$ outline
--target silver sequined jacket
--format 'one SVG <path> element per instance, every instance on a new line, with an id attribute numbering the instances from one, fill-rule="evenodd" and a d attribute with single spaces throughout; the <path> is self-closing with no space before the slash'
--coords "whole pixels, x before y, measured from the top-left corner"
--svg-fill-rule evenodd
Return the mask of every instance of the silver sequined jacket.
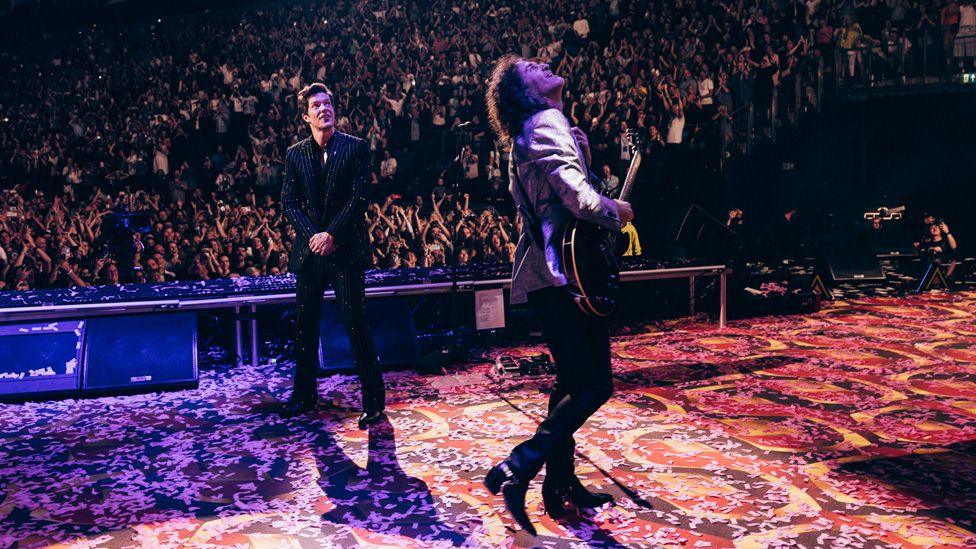
<path id="1" fill-rule="evenodd" d="M 560 236 L 566 223 L 573 218 L 595 223 L 612 230 L 620 230 L 621 226 L 615 201 L 601 195 L 591 186 L 581 150 L 570 129 L 570 123 L 560 110 L 554 108 L 538 112 L 526 120 L 522 131 L 514 140 L 509 168 L 509 189 L 523 218 L 522 228 L 514 260 L 510 302 L 514 304 L 527 302 L 527 292 L 551 286 L 564 286 L 567 282 L 560 259 Z"/>

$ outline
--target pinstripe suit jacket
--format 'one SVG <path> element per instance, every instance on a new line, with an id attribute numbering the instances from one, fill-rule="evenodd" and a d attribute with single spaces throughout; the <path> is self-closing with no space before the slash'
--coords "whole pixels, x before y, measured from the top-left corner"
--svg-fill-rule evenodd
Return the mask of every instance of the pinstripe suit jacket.
<path id="1" fill-rule="evenodd" d="M 324 169 L 321 164 L 322 150 L 311 136 L 289 147 L 286 154 L 281 200 L 284 217 L 294 226 L 296 237 L 289 266 L 292 272 L 298 272 L 310 265 L 320 270 L 326 267 L 347 267 L 363 269 L 371 266 L 364 214 L 368 201 L 371 154 L 366 141 L 336 130 L 326 147 L 328 159 Z M 308 242 L 314 233 L 326 231 L 334 237 L 338 250 L 325 258 L 311 253 Z"/>

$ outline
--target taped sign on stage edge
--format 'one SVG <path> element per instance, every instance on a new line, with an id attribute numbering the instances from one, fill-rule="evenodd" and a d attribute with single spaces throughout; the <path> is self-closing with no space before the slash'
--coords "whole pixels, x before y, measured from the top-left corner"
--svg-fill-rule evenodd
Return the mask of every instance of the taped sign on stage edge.
<path id="1" fill-rule="evenodd" d="M 475 291 L 475 305 L 476 329 L 481 330 L 501 328 L 505 327 L 504 304 L 504 291 L 500 288 L 494 289 Z"/>

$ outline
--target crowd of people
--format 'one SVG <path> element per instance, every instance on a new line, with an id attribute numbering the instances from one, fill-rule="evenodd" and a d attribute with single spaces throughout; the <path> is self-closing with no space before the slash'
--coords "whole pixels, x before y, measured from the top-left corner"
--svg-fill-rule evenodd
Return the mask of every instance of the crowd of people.
<path id="1" fill-rule="evenodd" d="M 883 1 L 872 0 L 861 3 L 856 2 L 838 13 L 841 17 L 835 28 L 825 25 L 818 34 L 818 42 L 826 44 L 834 43 L 838 46 L 835 58 L 839 78 L 856 78 L 870 80 L 881 77 L 914 76 L 960 71 L 972 71 L 976 63 L 976 7 L 972 0 L 950 0 L 940 3 L 913 2 L 908 0 Z"/>
<path id="2" fill-rule="evenodd" d="M 510 259 L 518 228 L 507 195 L 507 152 L 486 127 L 483 84 L 492 60 L 507 52 L 544 59 L 567 80 L 565 103 L 569 119 L 590 136 L 593 172 L 619 182 L 634 152 L 626 134 L 633 129 L 642 137 L 646 168 L 680 178 L 669 159 L 692 147 L 724 148 L 731 138 L 735 110 L 754 103 L 759 121 L 768 117 L 770 91 L 793 75 L 811 79 L 811 63 L 845 41 L 844 21 L 906 25 L 939 19 L 941 7 L 931 0 L 584 1 L 422 2 L 384 0 L 373 2 L 336 1 L 281 4 L 28 34 L 10 33 L 0 64 L 8 81 L 0 93 L 0 177 L 6 190 L 0 200 L 0 282 L 4 290 L 275 274 L 285 271 L 293 234 L 277 205 L 285 148 L 306 135 L 294 94 L 309 81 L 326 81 L 335 94 L 339 130 L 368 139 L 373 156 L 374 201 L 367 214 L 378 269 Z M 134 236 L 131 270 L 102 233 L 106 218 L 121 210 L 149 213 L 149 229 Z"/>
<path id="3" fill-rule="evenodd" d="M 285 222 L 273 197 L 246 192 L 238 198 L 216 192 L 206 197 L 199 188 L 183 199 L 172 201 L 160 194 L 141 191 L 104 194 L 98 188 L 87 203 L 70 198 L 49 200 L 39 193 L 25 198 L 15 190 L 3 193 L 0 204 L 5 214 L 0 220 L 0 290 L 20 290 L 128 283 L 150 283 L 230 277 L 275 275 L 286 272 L 295 231 Z M 406 200 L 397 194 L 369 204 L 366 215 L 374 266 L 383 269 L 443 266 L 449 264 L 512 262 L 515 250 L 514 236 L 519 232 L 518 219 L 489 207 L 471 210 L 470 195 L 445 191 Z M 119 219 L 135 219 L 134 212 L 144 213 L 148 226 L 135 226 Z"/>

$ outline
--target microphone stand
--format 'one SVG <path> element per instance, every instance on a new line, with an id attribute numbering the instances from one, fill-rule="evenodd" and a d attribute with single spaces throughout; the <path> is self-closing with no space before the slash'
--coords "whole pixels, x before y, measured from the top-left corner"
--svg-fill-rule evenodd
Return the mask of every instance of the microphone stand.
<path id="1" fill-rule="evenodd" d="M 452 257 L 449 266 L 449 274 L 451 282 L 450 303 L 450 327 L 449 332 L 450 344 L 448 351 L 449 360 L 453 363 L 459 362 L 465 357 L 461 357 L 461 349 L 464 348 L 460 345 L 461 333 L 458 311 L 458 300 L 459 286 L 458 282 L 457 243 L 456 229 L 449 227 L 452 250 Z M 460 125 L 454 129 L 457 133 L 456 152 L 448 169 L 451 179 L 449 183 L 456 193 L 462 190 L 461 188 L 464 168 L 463 163 L 464 148 L 468 145 L 470 140 L 464 137 L 464 132 L 471 122 Z"/>
<path id="2" fill-rule="evenodd" d="M 447 231 L 452 253 L 445 255 L 445 265 L 451 285 L 449 290 L 450 298 L 449 327 L 446 334 L 450 339 L 450 344 L 442 345 L 437 353 L 437 366 L 427 365 L 427 369 L 446 374 L 445 363 L 453 364 L 461 360 L 461 347 L 459 343 L 461 332 L 458 311 L 458 295 L 459 289 L 458 270 L 456 260 L 450 256 L 456 255 L 457 240 L 454 228 L 447 226 L 446 218 L 444 227 Z M 455 152 L 445 171 L 445 179 L 446 187 L 452 189 L 452 194 L 460 191 L 463 167 L 462 162 L 463 149 L 469 140 L 461 138 L 461 130 L 471 123 L 466 123 L 449 130 L 455 132 L 458 138 L 456 143 Z"/>

